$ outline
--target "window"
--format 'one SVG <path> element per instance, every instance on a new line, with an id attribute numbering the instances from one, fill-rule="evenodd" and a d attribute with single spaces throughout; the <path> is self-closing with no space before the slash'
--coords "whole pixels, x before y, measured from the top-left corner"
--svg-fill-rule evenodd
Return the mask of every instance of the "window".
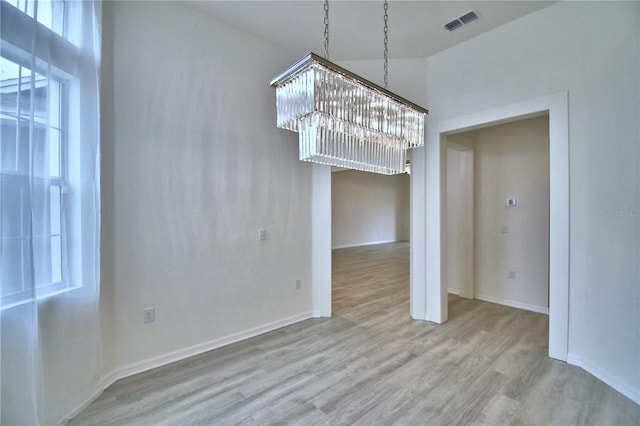
<path id="1" fill-rule="evenodd" d="M 73 170 L 79 170 L 80 156 L 71 152 L 72 146 L 78 151 L 79 123 L 79 96 L 80 52 L 73 39 L 79 30 L 63 24 L 77 22 L 65 14 L 64 1 L 2 0 L 2 38 L 0 46 L 0 185 L 1 252 L 0 275 L 2 309 L 35 298 L 43 298 L 81 286 L 82 279 L 72 279 L 74 247 L 71 241 L 77 233 L 80 203 L 74 193 L 79 191 L 78 178 L 73 177 Z"/>
<path id="2" fill-rule="evenodd" d="M 24 0 L 4 0 L 31 18 L 35 18 L 38 22 L 62 37 L 63 34 L 64 1 L 55 1 L 48 0 L 44 1 Z"/>

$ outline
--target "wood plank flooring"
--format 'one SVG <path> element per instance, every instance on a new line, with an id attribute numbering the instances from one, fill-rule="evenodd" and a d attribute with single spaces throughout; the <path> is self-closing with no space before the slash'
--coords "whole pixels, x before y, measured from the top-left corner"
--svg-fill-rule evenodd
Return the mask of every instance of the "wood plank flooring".
<path id="1" fill-rule="evenodd" d="M 451 296 L 449 303 L 450 320 L 441 326 L 409 318 L 409 243 L 395 243 L 382 245 L 335 250 L 333 254 L 333 317 L 329 319 L 311 319 L 260 336 L 116 382 L 68 424 L 73 425 L 205 424 L 210 425 L 411 425 L 475 424 L 562 425 L 640 425 L 640 407 L 581 369 L 547 357 L 548 316 L 484 302 Z"/>

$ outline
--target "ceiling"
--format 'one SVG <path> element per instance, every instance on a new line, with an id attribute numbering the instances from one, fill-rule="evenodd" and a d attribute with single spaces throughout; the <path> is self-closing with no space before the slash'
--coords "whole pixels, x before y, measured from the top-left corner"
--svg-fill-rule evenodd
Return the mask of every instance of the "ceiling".
<path id="1" fill-rule="evenodd" d="M 388 41 L 389 58 L 424 58 L 554 3 L 549 1 L 412 1 L 389 0 Z M 189 3 L 200 12 L 206 13 L 254 35 L 280 45 L 300 57 L 310 52 L 324 56 L 324 1 L 264 1 L 197 1 Z M 383 2 L 379 0 L 350 1 L 346 0 L 330 0 L 329 5 L 329 56 L 331 60 L 348 60 L 379 59 L 383 57 Z M 474 9 L 480 18 L 452 32 L 445 29 L 442 25 Z"/>

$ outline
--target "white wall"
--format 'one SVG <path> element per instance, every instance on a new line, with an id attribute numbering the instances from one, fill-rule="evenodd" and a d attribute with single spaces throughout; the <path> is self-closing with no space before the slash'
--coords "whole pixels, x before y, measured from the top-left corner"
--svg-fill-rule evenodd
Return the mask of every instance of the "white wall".
<path id="1" fill-rule="evenodd" d="M 105 233 L 103 246 L 107 251 L 103 265 L 103 286 L 108 297 L 103 304 L 103 319 L 114 323 L 103 346 L 114 351 L 106 356 L 121 376 L 254 333 L 311 316 L 311 166 L 297 160 L 297 134 L 275 128 L 275 93 L 267 82 L 284 67 L 297 59 L 268 44 L 236 30 L 184 5 L 167 2 L 114 2 L 113 20 L 104 22 L 113 36 L 113 75 L 104 77 L 113 84 L 113 110 L 105 120 L 114 124 L 112 140 L 104 140 L 103 177 L 106 190 L 103 194 Z M 155 306 L 156 322 L 143 324 L 143 308 Z M 267 241 L 258 241 L 258 229 L 267 229 Z M 302 290 L 294 290 L 295 279 L 302 279 Z"/>
<path id="2" fill-rule="evenodd" d="M 403 174 L 389 176 L 349 170 L 332 173 L 331 203 L 332 209 L 332 248 L 350 247 L 388 242 L 403 241 L 409 241 L 409 175 Z"/>
<path id="3" fill-rule="evenodd" d="M 582 366 L 628 396 L 640 401 L 640 277 L 638 260 L 640 256 L 639 173 L 640 59 L 639 35 L 640 2 L 560 2 L 426 59 L 427 99 L 432 121 L 446 120 L 566 90 L 569 94 L 570 177 L 570 274 L 569 361 Z"/>

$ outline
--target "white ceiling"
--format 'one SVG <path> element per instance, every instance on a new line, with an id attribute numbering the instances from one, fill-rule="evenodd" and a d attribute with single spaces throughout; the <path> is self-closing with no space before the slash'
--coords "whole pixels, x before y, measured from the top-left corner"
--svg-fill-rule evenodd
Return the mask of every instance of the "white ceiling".
<path id="1" fill-rule="evenodd" d="M 553 1 L 412 1 L 389 0 L 389 58 L 424 58 L 504 24 L 554 3 Z M 324 56 L 324 1 L 264 1 L 198 1 L 189 3 L 195 8 L 252 34 L 280 45 L 301 57 L 310 52 Z M 383 2 L 379 0 L 363 0 L 359 1 L 331 0 L 329 4 L 330 60 L 380 59 L 383 55 Z M 452 32 L 445 30 L 442 25 L 475 8 L 481 18 Z"/>

